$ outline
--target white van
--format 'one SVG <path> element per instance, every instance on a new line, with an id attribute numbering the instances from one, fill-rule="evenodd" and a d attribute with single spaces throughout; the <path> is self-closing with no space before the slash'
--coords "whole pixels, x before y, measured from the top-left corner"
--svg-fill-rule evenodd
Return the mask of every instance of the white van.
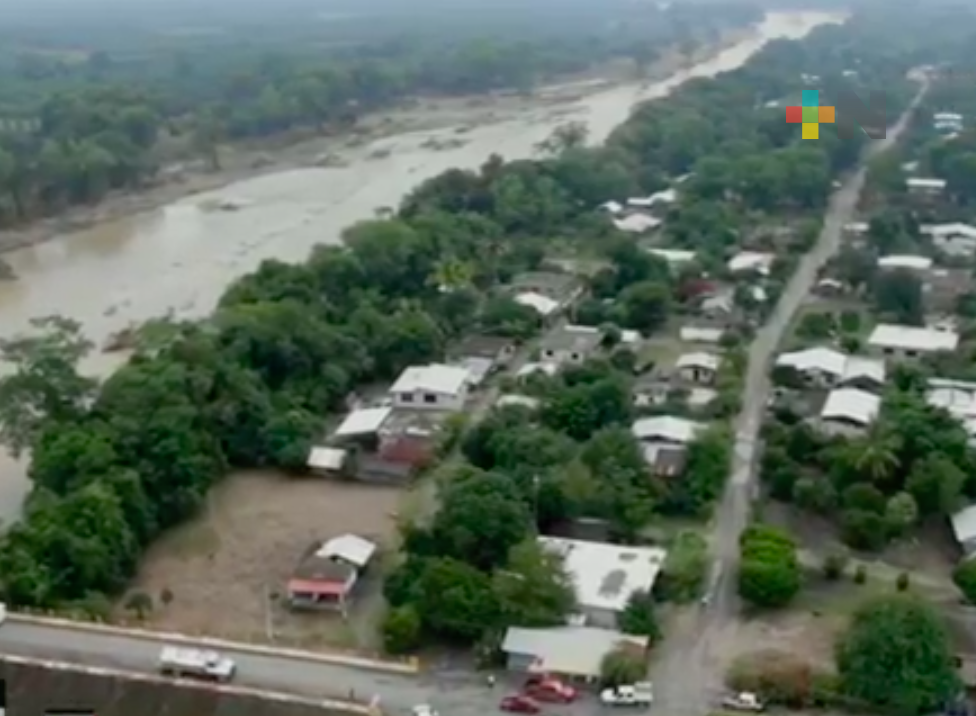
<path id="1" fill-rule="evenodd" d="M 237 665 L 230 658 L 224 657 L 216 651 L 172 646 L 164 646 L 160 655 L 159 666 L 161 673 L 179 677 L 188 677 L 225 682 L 232 680 Z"/>

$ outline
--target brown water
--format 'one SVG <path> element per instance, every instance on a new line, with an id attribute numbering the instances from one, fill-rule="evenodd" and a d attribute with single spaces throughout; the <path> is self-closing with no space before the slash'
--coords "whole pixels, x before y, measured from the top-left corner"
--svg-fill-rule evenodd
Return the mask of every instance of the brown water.
<path id="1" fill-rule="evenodd" d="M 80 321 L 97 346 L 121 327 L 169 312 L 184 318 L 208 313 L 230 280 L 253 269 L 264 259 L 301 260 L 316 243 L 338 243 L 342 230 L 355 221 L 374 216 L 377 207 L 396 206 L 404 194 L 421 181 L 452 167 L 475 168 L 495 152 L 509 159 L 532 156 L 536 144 L 548 137 L 555 127 L 571 119 L 588 123 L 591 141 L 601 141 L 626 118 L 636 102 L 662 97 L 690 78 L 710 76 L 739 67 L 771 38 L 799 38 L 818 25 L 844 19 L 836 14 L 791 12 L 769 14 L 753 35 L 711 59 L 650 86 L 623 85 L 594 93 L 567 107 L 529 109 L 520 116 L 457 134 L 453 128 L 387 137 L 343 156 L 349 163 L 345 168 L 306 168 L 275 173 L 229 185 L 218 191 L 187 197 L 160 210 L 104 224 L 5 255 L 20 280 L 0 284 L 0 328 L 5 336 L 23 330 L 31 317 L 58 313 Z M 28 486 L 23 465 L 0 455 L 0 520 L 15 519 Z M 464 146 L 437 151 L 421 146 L 432 138 L 443 140 L 464 139 Z M 215 211 L 207 206 L 226 198 L 246 203 L 239 211 Z M 103 373 L 113 361 L 101 356 L 90 367 Z M 389 155 L 375 159 L 377 150 Z"/>

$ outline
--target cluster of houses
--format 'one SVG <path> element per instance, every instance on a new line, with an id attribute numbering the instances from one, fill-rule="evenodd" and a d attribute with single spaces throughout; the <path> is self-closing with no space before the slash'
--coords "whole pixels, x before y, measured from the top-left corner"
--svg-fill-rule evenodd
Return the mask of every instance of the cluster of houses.
<path id="1" fill-rule="evenodd" d="M 565 625 L 548 628 L 508 628 L 501 645 L 509 669 L 516 672 L 543 673 L 576 680 L 593 681 L 599 678 L 601 662 L 608 652 L 623 648 L 643 655 L 650 646 L 648 637 L 623 634 L 617 628 L 617 621 L 635 592 L 651 592 L 663 566 L 668 552 L 662 548 L 625 546 L 600 542 L 544 536 L 538 538 L 543 548 L 559 556 L 575 592 L 576 608 Z"/>

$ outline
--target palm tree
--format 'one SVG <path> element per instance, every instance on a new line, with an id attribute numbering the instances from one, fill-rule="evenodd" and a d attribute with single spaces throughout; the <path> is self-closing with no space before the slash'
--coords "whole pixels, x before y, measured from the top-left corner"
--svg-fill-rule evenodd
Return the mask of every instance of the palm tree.
<path id="1" fill-rule="evenodd" d="M 870 478 L 871 482 L 878 484 L 886 482 L 899 466 L 898 453 L 900 442 L 896 435 L 889 430 L 883 423 L 875 423 L 867 434 L 852 445 L 854 467 L 861 473 Z"/>

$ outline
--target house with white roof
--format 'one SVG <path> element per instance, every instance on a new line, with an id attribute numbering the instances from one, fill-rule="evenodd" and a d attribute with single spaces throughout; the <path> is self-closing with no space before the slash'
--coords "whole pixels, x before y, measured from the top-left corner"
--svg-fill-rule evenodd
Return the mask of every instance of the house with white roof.
<path id="1" fill-rule="evenodd" d="M 906 183 L 909 193 L 917 195 L 926 195 L 930 196 L 942 194 L 946 187 L 946 180 L 934 178 L 910 177 L 906 179 Z"/>
<path id="2" fill-rule="evenodd" d="M 468 371 L 460 367 L 441 364 L 432 364 L 424 366 L 412 366 L 405 369 L 389 391 L 393 399 L 394 407 L 446 411 L 459 411 L 463 409 L 468 394 L 469 380 Z"/>
<path id="3" fill-rule="evenodd" d="M 878 388 L 884 384 L 886 376 L 886 367 L 883 359 L 864 356 L 852 356 L 828 347 L 815 347 L 799 351 L 781 354 L 775 361 L 775 366 L 790 368 L 801 374 L 806 381 L 814 385 L 824 387 L 860 385 Z"/>
<path id="4" fill-rule="evenodd" d="M 729 261 L 727 265 L 728 270 L 732 273 L 756 272 L 763 275 L 768 275 L 775 260 L 775 255 L 771 253 L 747 251 L 743 251 L 732 257 Z"/>
<path id="5" fill-rule="evenodd" d="M 634 592 L 650 592 L 664 564 L 668 551 L 658 547 L 636 547 L 544 536 L 539 536 L 538 541 L 543 549 L 559 556 L 574 588 L 578 613 L 584 618 L 587 625 L 613 629 L 616 625 L 617 617 L 626 607 Z"/>
<path id="6" fill-rule="evenodd" d="M 339 439 L 354 438 L 377 434 L 385 421 L 389 418 L 393 410 L 391 406 L 382 406 L 357 409 L 348 414 L 344 420 L 333 433 L 333 437 Z"/>
<path id="7" fill-rule="evenodd" d="M 721 357 L 716 354 L 705 352 L 694 352 L 681 355 L 676 362 L 675 369 L 680 378 L 687 381 L 706 385 L 714 382 L 721 363 Z"/>
<path id="8" fill-rule="evenodd" d="M 614 218 L 613 223 L 618 230 L 634 234 L 639 234 L 651 231 L 662 225 L 663 220 L 648 214 L 638 212 L 634 212 L 622 218 Z"/>
<path id="9" fill-rule="evenodd" d="M 680 417 L 664 415 L 641 418 L 632 423 L 632 433 L 639 441 L 652 441 L 676 444 L 686 444 L 691 442 L 707 427 L 703 424 Z"/>
<path id="10" fill-rule="evenodd" d="M 683 342 L 687 343 L 706 344 L 720 344 L 725 332 L 722 328 L 699 326 L 682 326 L 679 330 L 679 339 Z"/>
<path id="11" fill-rule="evenodd" d="M 874 352 L 899 359 L 911 359 L 926 354 L 955 351 L 959 342 L 959 334 L 953 331 L 893 324 L 878 324 L 868 338 L 867 344 Z"/>
<path id="12" fill-rule="evenodd" d="M 607 201 L 599 206 L 598 208 L 611 214 L 619 214 L 624 210 L 624 206 L 620 203 L 615 201 Z"/>
<path id="13" fill-rule="evenodd" d="M 929 257 L 918 255 L 890 255 L 879 258 L 877 264 L 879 269 L 887 271 L 898 270 L 903 270 L 912 272 L 918 274 L 924 274 L 932 268 L 933 260 Z"/>
<path id="14" fill-rule="evenodd" d="M 920 226 L 920 233 L 930 236 L 933 246 L 946 255 L 957 257 L 971 257 L 976 254 L 976 227 L 965 223 L 956 222 L 943 224 L 926 225 Z"/>
<path id="15" fill-rule="evenodd" d="M 531 308 L 543 318 L 548 318 L 557 313 L 561 306 L 559 302 L 549 297 L 539 293 L 529 291 L 516 294 L 513 300 L 522 305 Z"/>
<path id="16" fill-rule="evenodd" d="M 346 463 L 348 453 L 346 449 L 326 446 L 316 446 L 311 448 L 307 460 L 306 465 L 312 473 L 327 476 L 334 476 L 342 473 Z"/>
<path id="17" fill-rule="evenodd" d="M 844 225 L 843 231 L 848 234 L 857 236 L 862 235 L 867 233 L 869 229 L 869 224 L 866 222 L 851 222 Z"/>
<path id="18" fill-rule="evenodd" d="M 861 431 L 868 427 L 875 419 L 880 411 L 881 401 L 880 397 L 868 392 L 854 388 L 841 388 L 830 391 L 819 416 L 821 427 L 832 433 L 849 434 Z"/>
<path id="19" fill-rule="evenodd" d="M 954 535 L 962 550 L 965 559 L 970 559 L 976 552 L 976 504 L 967 507 L 952 515 L 951 520 Z"/>
<path id="20" fill-rule="evenodd" d="M 628 206 L 643 208 L 651 208 L 658 204 L 673 204 L 677 199 L 677 191 L 673 188 L 669 188 L 652 194 L 646 197 L 632 197 L 627 200 Z"/>
<path id="21" fill-rule="evenodd" d="M 960 132 L 963 128 L 963 117 L 960 113 L 946 112 L 939 112 L 934 114 L 933 119 L 933 127 L 936 131 L 943 132 Z"/>
<path id="22" fill-rule="evenodd" d="M 589 682 L 599 679 L 603 660 L 607 654 L 623 647 L 639 655 L 645 654 L 649 646 L 649 637 L 624 634 L 616 630 L 585 626 L 569 625 L 545 628 L 508 627 L 499 650 L 506 656 L 506 668 L 515 673 L 548 674 L 569 680 L 580 679 Z"/>
<path id="23" fill-rule="evenodd" d="M 926 394 L 926 401 L 930 406 L 945 410 L 962 424 L 968 435 L 972 438 L 976 438 L 976 383 L 946 379 L 933 378 L 928 381 L 929 389 Z"/>
<path id="24" fill-rule="evenodd" d="M 697 254 L 693 251 L 677 249 L 657 248 L 650 248 L 648 252 L 663 259 L 672 267 L 680 267 L 694 261 Z"/>

